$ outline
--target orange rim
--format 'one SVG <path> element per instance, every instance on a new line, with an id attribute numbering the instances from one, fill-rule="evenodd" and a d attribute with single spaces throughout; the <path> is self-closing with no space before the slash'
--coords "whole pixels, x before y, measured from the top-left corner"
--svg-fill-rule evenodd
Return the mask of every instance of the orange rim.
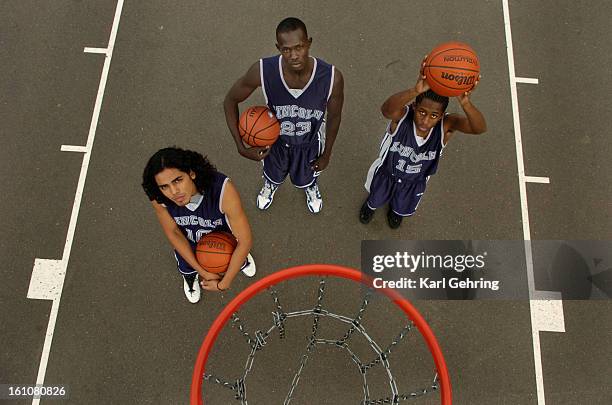
<path id="1" fill-rule="evenodd" d="M 206 335 L 198 353 L 192 377 L 190 400 L 191 405 L 203 405 L 201 392 L 202 386 L 202 377 L 205 371 L 205 365 L 211 350 L 220 332 L 231 317 L 244 303 L 264 289 L 284 281 L 305 276 L 334 276 L 348 279 L 359 282 L 367 286 L 371 286 L 371 279 L 363 273 L 355 269 L 334 265 L 315 264 L 293 267 L 276 272 L 252 284 L 236 296 L 223 310 L 217 317 Z M 427 323 L 415 307 L 395 290 L 387 289 L 376 289 L 384 294 L 403 310 L 413 322 L 424 338 L 433 357 L 440 385 L 441 399 L 441 405 L 452 405 L 452 390 L 447 366 L 440 347 L 435 336 Z"/>

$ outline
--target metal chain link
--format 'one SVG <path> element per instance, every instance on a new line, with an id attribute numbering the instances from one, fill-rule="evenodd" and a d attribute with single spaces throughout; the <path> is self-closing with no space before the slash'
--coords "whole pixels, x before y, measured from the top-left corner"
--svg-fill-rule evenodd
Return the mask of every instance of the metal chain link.
<path id="1" fill-rule="evenodd" d="M 246 330 L 246 329 L 241 320 L 237 315 L 235 312 L 233 315 L 232 313 L 232 322 L 231 320 L 232 327 L 237 327 L 238 329 L 241 333 L 246 339 L 249 346 L 254 347 L 253 340 L 250 335 Z"/>
<path id="2" fill-rule="evenodd" d="M 283 311 L 277 292 L 274 288 L 269 287 L 276 309 L 273 313 L 273 325 L 265 332 L 257 330 L 253 336 L 247 332 L 246 328 L 236 313 L 232 315 L 232 327 L 236 327 L 247 342 L 251 349 L 244 368 L 242 377 L 231 382 L 212 374 L 203 374 L 204 380 L 210 381 L 232 390 L 236 399 L 241 401 L 242 405 L 247 405 L 245 381 L 253 366 L 255 354 L 266 345 L 267 339 L 275 328 L 279 330 L 279 338 L 285 339 L 285 321 L 290 318 L 301 316 L 313 316 L 313 322 L 311 331 L 305 351 L 301 357 L 298 369 L 294 375 L 290 389 L 283 404 L 288 405 L 291 401 L 300 379 L 302 373 L 314 348 L 319 344 L 331 345 L 347 351 L 350 357 L 362 374 L 364 398 L 361 405 L 372 405 L 395 404 L 404 401 L 417 398 L 435 391 L 439 390 L 438 374 L 435 374 L 433 382 L 431 386 L 405 394 L 398 394 L 396 383 L 391 373 L 388 358 L 392 351 L 414 326 L 412 322 L 408 323 L 391 342 L 384 351 L 380 348 L 363 327 L 361 322 L 374 291 L 369 288 L 356 315 L 351 318 L 329 312 L 323 308 L 323 301 L 326 285 L 324 277 L 319 282 L 316 304 L 313 309 L 288 313 Z M 367 371 L 381 363 L 388 373 L 392 396 L 373 400 L 370 399 L 367 377 Z M 333 318 L 350 326 L 342 338 L 338 339 L 317 339 L 321 316 Z M 356 331 L 364 337 L 377 355 L 373 360 L 366 364 L 352 351 L 347 342 Z"/>
<path id="3" fill-rule="evenodd" d="M 232 382 L 226 381 L 228 380 L 223 379 L 223 377 L 216 376 L 212 374 L 206 374 L 205 372 L 204 376 L 204 380 L 207 381 L 211 381 L 218 384 L 223 386 L 232 390 L 236 390 L 236 381 Z"/>
<path id="4" fill-rule="evenodd" d="M 317 333 L 319 321 L 319 315 L 322 309 L 322 303 L 324 295 L 325 289 L 325 279 L 321 279 L 319 283 L 318 293 L 316 306 L 313 310 L 315 314 L 313 322 L 312 333 L 310 339 L 311 341 L 315 339 Z"/>
<path id="5" fill-rule="evenodd" d="M 280 339 L 285 339 L 285 331 L 284 322 L 286 318 L 286 314 L 283 310 L 279 300 L 277 291 L 273 287 L 269 287 L 270 294 L 271 294 L 275 304 L 277 311 L 273 312 L 272 311 L 274 323 L 278 330 Z"/>
<path id="6" fill-rule="evenodd" d="M 284 405 L 288 405 L 291 400 L 296 387 L 297 387 L 302 372 L 307 362 L 311 352 L 316 343 L 316 339 L 319 323 L 319 319 L 322 309 L 322 303 L 324 296 L 326 283 L 323 277 L 319 282 L 317 298 L 317 302 L 313 310 L 314 316 L 311 336 L 309 338 L 309 342 L 304 353 L 301 358 L 300 365 L 293 379 L 289 392 L 285 398 Z"/>
<path id="7" fill-rule="evenodd" d="M 307 363 L 311 351 L 314 346 L 314 340 L 310 340 L 308 345 L 306 349 L 306 353 L 303 354 L 300 361 L 300 364 L 297 371 L 294 375 L 290 389 L 283 403 L 284 405 L 288 405 L 292 399 L 295 390 L 299 382 L 301 375 L 302 371 Z"/>
<path id="8" fill-rule="evenodd" d="M 360 306 L 359 310 L 357 314 L 354 318 L 350 328 L 349 329 L 342 338 L 337 341 L 337 345 L 342 345 L 351 337 L 354 332 L 356 327 L 360 325 L 363 315 L 369 303 L 369 299 L 373 292 L 372 288 L 368 290 Z"/>
<path id="9" fill-rule="evenodd" d="M 366 371 L 380 363 L 388 358 L 390 354 L 392 349 L 401 341 L 412 328 L 415 325 L 411 322 L 404 327 L 396 337 L 383 352 L 379 355 L 371 362 L 362 366 L 364 369 Z"/>
<path id="10" fill-rule="evenodd" d="M 435 378 L 431 386 L 413 391 L 408 394 L 400 394 L 393 398 L 384 398 L 373 400 L 366 400 L 362 401 L 361 405 L 373 405 L 392 404 L 396 404 L 402 401 L 412 400 L 439 390 L 439 385 L 437 379 L 437 373 Z"/>
<path id="11" fill-rule="evenodd" d="M 211 381 L 231 390 L 234 391 L 234 396 L 236 400 L 241 400 L 243 404 L 246 404 L 246 394 L 245 390 L 244 379 L 239 379 L 234 382 L 230 382 L 225 380 L 221 377 L 216 376 L 211 374 L 204 374 L 204 381 Z"/>

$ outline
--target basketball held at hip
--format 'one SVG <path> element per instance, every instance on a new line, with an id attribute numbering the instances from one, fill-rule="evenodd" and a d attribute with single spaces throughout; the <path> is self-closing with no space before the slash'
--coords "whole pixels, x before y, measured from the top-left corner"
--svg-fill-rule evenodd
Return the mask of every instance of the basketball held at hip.
<path id="1" fill-rule="evenodd" d="M 277 140 L 280 134 L 280 125 L 275 116 L 266 106 L 252 106 L 247 109 L 241 114 L 238 127 L 240 136 L 245 143 L 251 146 L 259 147 L 263 147 L 271 145 Z"/>

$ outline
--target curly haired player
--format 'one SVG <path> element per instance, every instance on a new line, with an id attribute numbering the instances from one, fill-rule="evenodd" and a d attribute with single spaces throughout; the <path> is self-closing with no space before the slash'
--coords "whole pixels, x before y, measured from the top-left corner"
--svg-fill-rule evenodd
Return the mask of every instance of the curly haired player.
<path id="1" fill-rule="evenodd" d="M 184 291 L 187 298 L 192 304 L 200 300 L 200 287 L 212 291 L 223 291 L 229 288 L 233 280 L 239 271 L 250 277 L 256 273 L 256 267 L 250 252 L 252 241 L 250 225 L 242 207 L 238 192 L 228 177 L 221 173 L 200 153 L 173 147 L 158 150 L 149 160 L 144 170 L 142 187 L 150 200 L 164 232 L 174 249 L 179 272 L 184 278 Z M 226 274 L 220 275 L 205 271 L 196 260 L 195 249 L 200 238 L 213 231 L 224 231 L 232 233 L 237 238 L 237 245 L 232 256 Z"/>

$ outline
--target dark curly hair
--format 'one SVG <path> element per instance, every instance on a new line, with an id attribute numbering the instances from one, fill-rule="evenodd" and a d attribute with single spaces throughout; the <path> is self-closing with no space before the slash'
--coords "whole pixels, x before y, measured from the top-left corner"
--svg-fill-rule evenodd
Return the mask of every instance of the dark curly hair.
<path id="1" fill-rule="evenodd" d="M 171 200 L 165 197 L 159 188 L 155 179 L 155 176 L 167 168 L 174 168 L 187 173 L 193 171 L 196 175 L 194 182 L 199 192 L 203 193 L 209 186 L 212 180 L 212 175 L 216 172 L 216 168 L 210 163 L 206 157 L 199 153 L 194 151 L 186 150 L 176 147 L 170 147 L 159 150 L 149 160 L 144 170 L 143 175 L 142 187 L 150 200 L 154 200 L 161 204 L 174 204 Z"/>
<path id="2" fill-rule="evenodd" d="M 443 113 L 446 109 L 449 103 L 449 98 L 444 96 L 439 95 L 432 90 L 430 89 L 425 92 L 421 93 L 417 96 L 415 100 L 417 105 L 418 104 L 425 98 L 432 100 L 432 101 L 440 103 L 442 106 Z"/>

